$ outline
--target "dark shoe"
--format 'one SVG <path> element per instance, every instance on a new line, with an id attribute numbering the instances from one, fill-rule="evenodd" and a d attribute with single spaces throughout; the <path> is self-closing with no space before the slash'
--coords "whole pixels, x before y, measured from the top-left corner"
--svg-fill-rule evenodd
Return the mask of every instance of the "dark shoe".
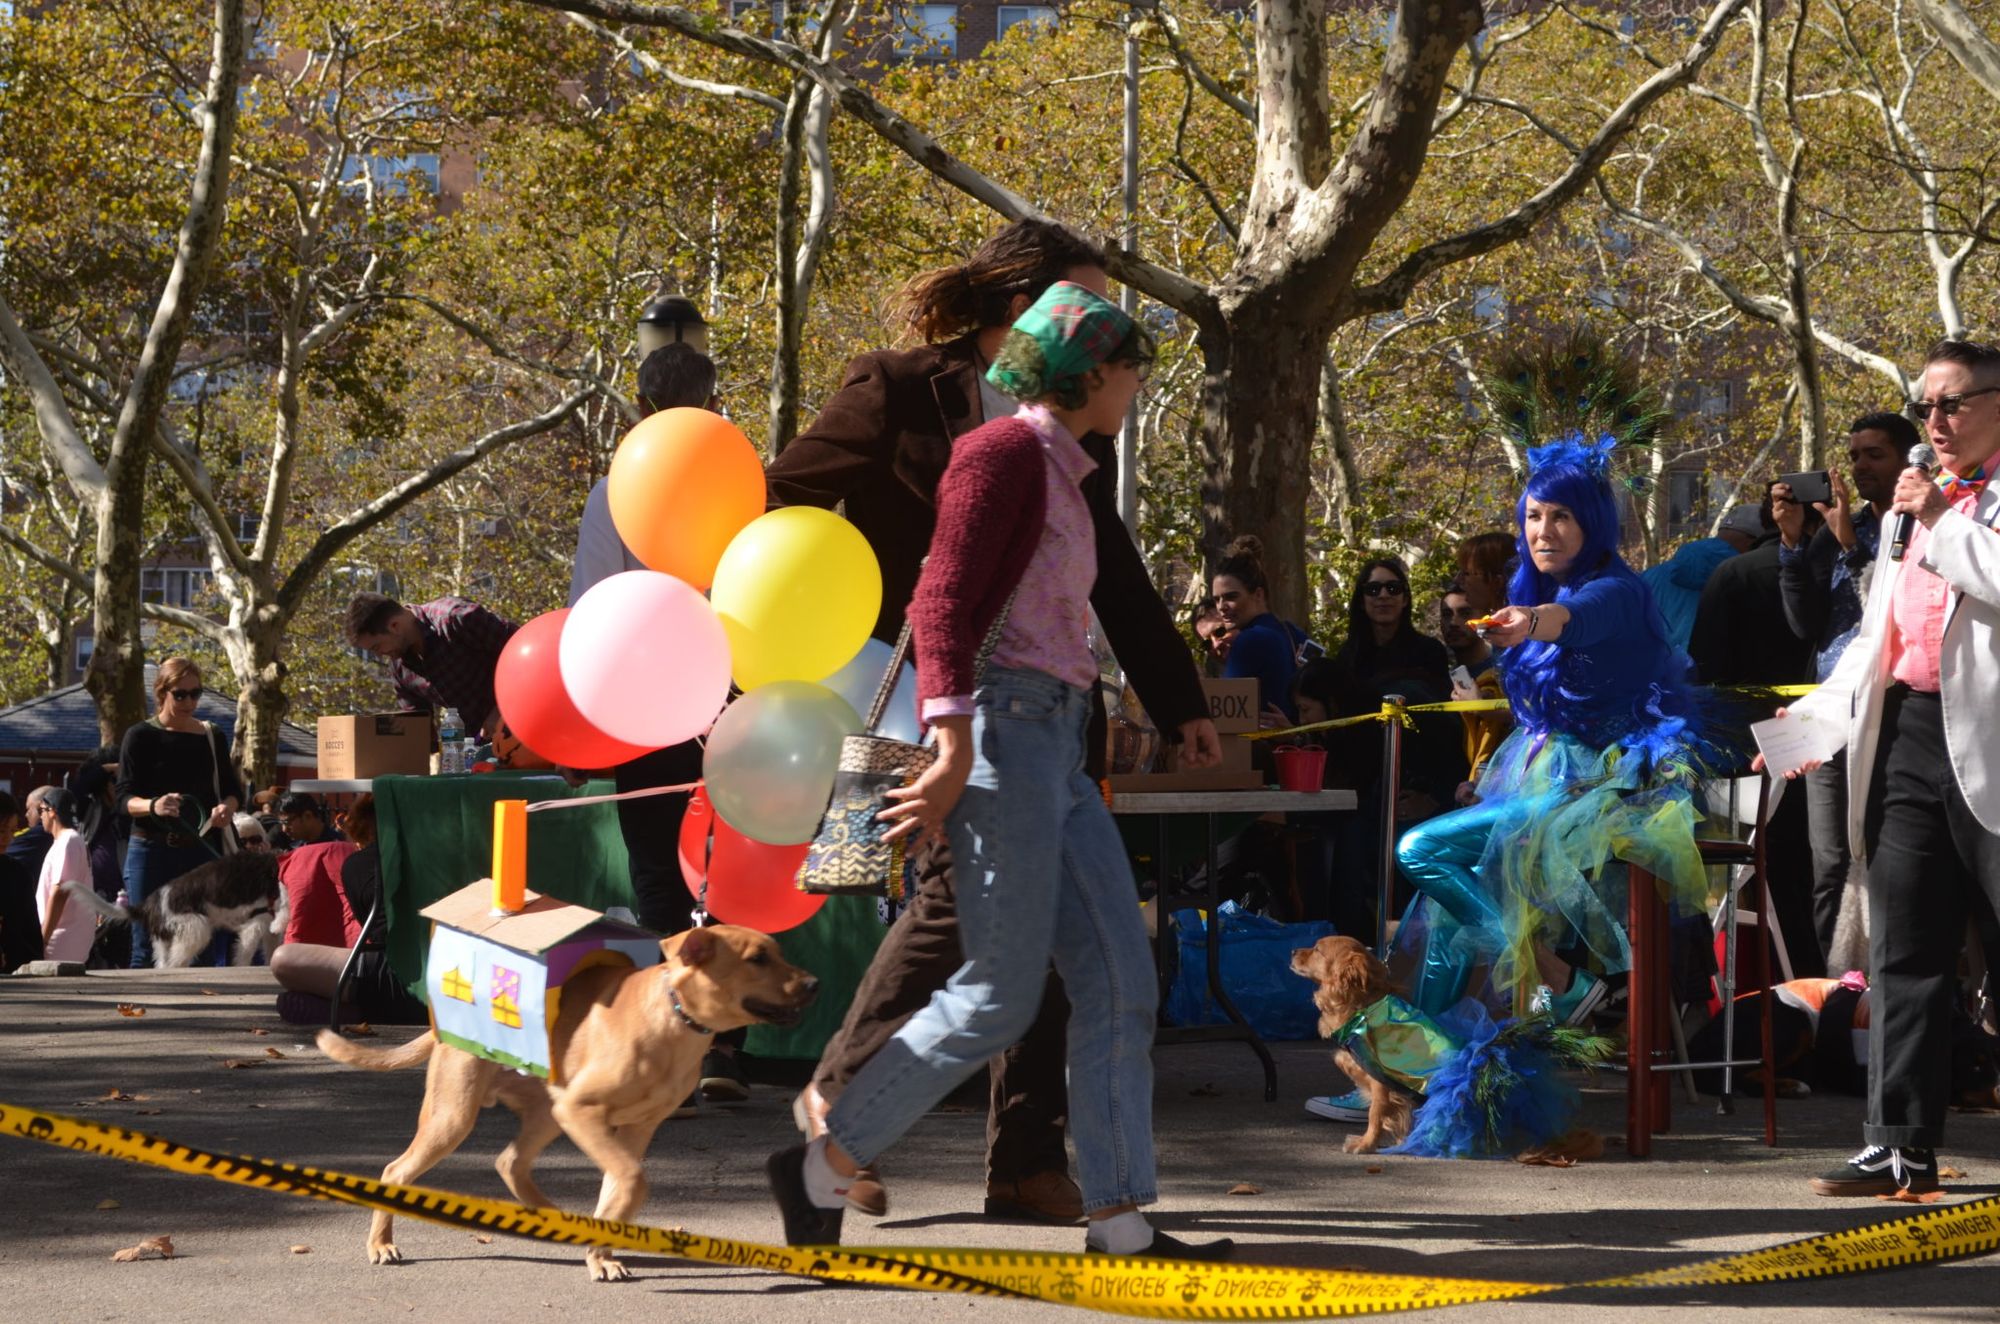
<path id="1" fill-rule="evenodd" d="M 879 1174 L 872 1166 L 858 1168 L 856 1175 L 849 1181 L 846 1199 L 849 1207 L 869 1217 L 880 1218 L 887 1214 L 889 1207 L 889 1198 Z"/>
<path id="2" fill-rule="evenodd" d="M 843 1210 L 818 1208 L 809 1198 L 803 1176 L 806 1146 L 801 1144 L 779 1151 L 768 1158 L 765 1166 L 769 1185 L 781 1215 L 786 1244 L 794 1246 L 837 1245 L 840 1241 Z"/>
<path id="3" fill-rule="evenodd" d="M 1870 1145 L 1846 1162 L 1810 1182 L 1815 1194 L 1826 1196 L 1863 1197 L 1894 1194 L 1901 1190 L 1920 1194 L 1940 1189 L 1935 1152 L 1929 1149 Z"/>
<path id="4" fill-rule="evenodd" d="M 1065 1172 L 1043 1172 L 1017 1182 L 988 1181 L 984 1210 L 987 1217 L 1022 1220 L 1065 1226 L 1073 1225 L 1083 1218 L 1084 1211 L 1080 1188 Z"/>
<path id="5" fill-rule="evenodd" d="M 678 1107 L 669 1114 L 670 1120 L 681 1120 L 693 1118 L 699 1115 L 699 1106 L 702 1095 L 698 1087 L 694 1093 L 690 1094 Z"/>
<path id="6" fill-rule="evenodd" d="M 1226 1237 L 1198 1245 L 1183 1242 L 1162 1231 L 1155 1229 L 1152 1243 L 1142 1251 L 1136 1252 L 1128 1258 L 1149 1258 L 1200 1261 L 1218 1261 L 1233 1258 L 1234 1241 Z M 1097 1255 L 1111 1254 L 1087 1243 L 1086 1254 Z"/>
<path id="7" fill-rule="evenodd" d="M 704 1056 L 701 1067 L 700 1092 L 705 1099 L 711 1102 L 744 1102 L 749 1096 L 748 1082 L 733 1053 L 712 1049 Z"/>
<path id="8" fill-rule="evenodd" d="M 300 991 L 289 990 L 278 993 L 275 1000 L 277 1013 L 284 1022 L 294 1025 L 327 1025 L 331 1017 L 332 1005 L 328 999 Z"/>

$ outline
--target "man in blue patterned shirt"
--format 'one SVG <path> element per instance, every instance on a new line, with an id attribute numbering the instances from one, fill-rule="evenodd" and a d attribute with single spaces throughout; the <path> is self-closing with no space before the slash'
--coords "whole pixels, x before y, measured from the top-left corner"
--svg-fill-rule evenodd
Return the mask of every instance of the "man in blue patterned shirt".
<path id="1" fill-rule="evenodd" d="M 1805 510 L 1784 483 L 1772 489 L 1772 512 L 1780 530 L 1780 586 L 1787 623 L 1795 635 L 1814 644 L 1814 679 L 1824 681 L 1860 628 L 1868 577 L 1877 556 L 1882 521 L 1909 451 L 1920 439 L 1915 424 L 1899 413 L 1867 413 L 1853 422 L 1847 447 L 1860 508 L 1851 510 L 1845 484 L 1837 474 L 1833 477 L 1834 503 L 1815 503 L 1826 523 L 1810 540 L 1804 538 Z M 1814 927 L 1829 961 L 1842 898 L 1850 870 L 1847 827 L 1847 786 L 1844 752 L 1805 778 L 1814 879 L 1813 892 Z"/>

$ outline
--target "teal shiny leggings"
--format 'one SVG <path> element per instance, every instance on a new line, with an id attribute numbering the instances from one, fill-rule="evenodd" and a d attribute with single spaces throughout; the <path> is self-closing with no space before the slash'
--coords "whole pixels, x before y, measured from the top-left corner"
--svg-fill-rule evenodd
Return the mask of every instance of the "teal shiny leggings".
<path id="1" fill-rule="evenodd" d="M 1427 936 L 1410 1001 L 1431 1016 L 1445 1012 L 1463 998 L 1475 957 L 1454 939 L 1463 928 L 1497 933 L 1501 920 L 1500 909 L 1477 868 L 1500 816 L 1500 808 L 1481 804 L 1446 813 L 1409 829 L 1398 841 L 1398 866 L 1411 883 L 1445 912 Z"/>

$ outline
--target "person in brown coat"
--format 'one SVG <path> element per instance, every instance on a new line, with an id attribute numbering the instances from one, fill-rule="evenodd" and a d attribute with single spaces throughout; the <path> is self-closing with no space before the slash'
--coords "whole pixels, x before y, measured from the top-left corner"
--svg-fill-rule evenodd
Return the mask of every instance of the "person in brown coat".
<path id="1" fill-rule="evenodd" d="M 845 515 L 868 540 L 882 568 L 883 606 L 875 637 L 895 640 L 934 532 L 936 489 L 957 438 L 993 417 L 1012 415 L 1017 404 L 985 384 L 984 373 L 1011 323 L 1057 280 L 1071 280 L 1102 293 L 1108 284 L 1102 250 L 1057 225 L 1021 220 L 1001 229 L 964 263 L 919 277 L 903 293 L 906 322 L 922 346 L 860 354 L 811 427 L 790 442 L 766 469 L 771 505 L 844 506 Z M 989 1215 L 1074 1224 L 1084 1213 L 1064 1147 L 1067 1000 L 1053 974 L 1036 1023 L 1024 1039 L 992 1064 L 985 1210 Z M 1090 604 L 1158 730 L 1208 749 L 1218 744 L 1193 661 L 1116 510 L 1114 440 L 1094 433 L 1080 442 L 1098 468 L 1082 485 L 1092 512 L 1099 569 Z M 860 1069 L 962 964 L 949 860 L 936 851 L 904 913 L 891 928 L 799 1103 L 808 1135 L 820 1134 L 826 1108 Z M 849 1205 L 878 1217 L 888 1206 L 879 1174 L 867 1173 L 849 1188 Z M 1102 776 L 1106 719 L 1099 703 L 1086 745 L 1092 776 Z"/>

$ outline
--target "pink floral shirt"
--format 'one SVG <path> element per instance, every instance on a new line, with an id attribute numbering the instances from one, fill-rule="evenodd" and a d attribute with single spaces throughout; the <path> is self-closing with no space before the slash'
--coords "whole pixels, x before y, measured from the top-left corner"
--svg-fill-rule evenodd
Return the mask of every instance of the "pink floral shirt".
<path id="1" fill-rule="evenodd" d="M 1090 599 L 1097 575 L 1095 524 L 1080 485 L 1097 467 L 1074 437 L 1042 404 L 1023 404 L 1014 416 L 1033 427 L 1041 440 L 1045 458 L 1046 510 L 1041 538 L 1022 577 L 992 657 L 992 665 L 1040 671 L 1084 690 L 1096 684 L 1099 670 L 1088 640 Z M 925 720 L 972 713 L 972 695 L 929 698 L 922 709 Z"/>

